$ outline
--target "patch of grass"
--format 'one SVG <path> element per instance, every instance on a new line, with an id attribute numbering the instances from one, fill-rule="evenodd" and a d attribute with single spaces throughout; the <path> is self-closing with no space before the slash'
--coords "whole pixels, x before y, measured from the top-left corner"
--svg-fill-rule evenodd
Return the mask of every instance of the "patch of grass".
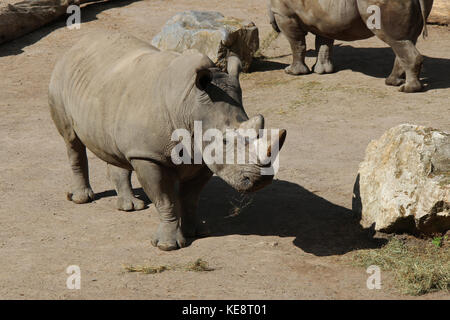
<path id="1" fill-rule="evenodd" d="M 231 199 L 230 203 L 232 207 L 229 212 L 229 215 L 225 216 L 225 218 L 229 218 L 237 216 L 247 207 L 251 205 L 253 201 L 253 197 L 247 195 L 243 195 L 239 198 Z"/>
<path id="2" fill-rule="evenodd" d="M 293 111 L 297 110 L 297 108 L 306 106 L 310 106 L 324 102 L 326 100 L 323 96 L 317 93 L 323 90 L 322 83 L 318 81 L 301 81 L 298 85 L 301 89 L 301 99 L 297 99 L 292 101 L 288 107 L 287 106 L 288 110 L 284 110 L 279 113 L 284 114 Z"/>
<path id="3" fill-rule="evenodd" d="M 300 87 L 305 90 L 319 90 L 324 88 L 320 88 L 322 84 L 321 82 L 317 81 L 303 81 L 305 82 L 301 82 Z"/>
<path id="4" fill-rule="evenodd" d="M 202 272 L 214 271 L 214 268 L 209 267 L 208 263 L 200 258 L 195 261 L 184 266 L 184 269 L 185 271 Z"/>
<path id="5" fill-rule="evenodd" d="M 256 84 L 259 86 L 271 86 L 269 87 L 283 85 L 295 80 L 295 79 L 290 78 L 287 78 L 283 79 L 272 79 L 261 81 Z"/>
<path id="6" fill-rule="evenodd" d="M 133 266 L 129 265 L 131 266 L 124 266 L 125 270 L 129 272 L 137 272 L 147 274 L 152 274 L 161 273 L 168 270 L 172 270 L 170 266 L 144 266 Z"/>
<path id="7" fill-rule="evenodd" d="M 445 236 L 443 237 L 437 237 L 433 238 L 431 242 L 438 248 L 442 247 L 442 246 L 445 240 L 446 242 L 448 238 L 449 237 Z"/>
<path id="8" fill-rule="evenodd" d="M 131 266 L 133 265 L 124 266 L 124 269 L 128 272 L 135 272 L 147 274 L 154 274 L 161 273 L 165 271 L 170 271 L 170 270 L 174 271 L 179 270 L 185 271 L 200 272 L 204 272 L 213 271 L 216 269 L 209 267 L 209 263 L 200 258 L 196 260 L 183 265 L 172 265 L 150 266 Z"/>
<path id="9" fill-rule="evenodd" d="M 354 264 L 367 268 L 371 265 L 375 265 L 386 271 L 392 271 L 398 288 L 405 294 L 414 295 L 420 295 L 441 290 L 450 291 L 450 245 L 447 240 L 440 242 L 439 246 L 429 242 L 420 240 L 410 241 L 402 240 L 397 237 L 393 237 L 384 247 L 377 249 L 360 250 L 354 253 L 351 258 Z"/>

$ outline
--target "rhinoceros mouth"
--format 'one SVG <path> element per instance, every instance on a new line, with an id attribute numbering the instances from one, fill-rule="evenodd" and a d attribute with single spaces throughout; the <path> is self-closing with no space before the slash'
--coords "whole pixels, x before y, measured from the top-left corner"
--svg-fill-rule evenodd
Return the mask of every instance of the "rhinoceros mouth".
<path id="1" fill-rule="evenodd" d="M 260 176 L 249 178 L 251 177 L 244 176 L 244 177 L 236 188 L 236 190 L 242 193 L 251 193 L 259 190 L 263 188 L 272 182 L 273 178 L 273 176 L 267 175 L 260 175 Z"/>

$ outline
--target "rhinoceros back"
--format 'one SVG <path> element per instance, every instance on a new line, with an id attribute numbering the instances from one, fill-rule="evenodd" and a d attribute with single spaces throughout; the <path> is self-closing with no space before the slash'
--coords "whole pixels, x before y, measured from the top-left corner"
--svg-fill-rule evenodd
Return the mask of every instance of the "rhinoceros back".
<path id="1" fill-rule="evenodd" d="M 118 165 L 126 161 L 126 156 L 120 146 L 120 140 L 127 146 L 134 136 L 123 137 L 123 132 L 138 135 L 141 127 L 149 126 L 148 121 L 152 113 L 164 117 L 164 110 L 158 110 L 162 105 L 158 90 L 158 81 L 167 66 L 178 55 L 169 53 L 164 53 L 145 42 L 127 35 L 117 34 L 95 33 L 97 34 L 85 37 L 69 50 L 57 64 L 53 72 L 49 90 L 49 99 L 51 104 L 64 108 L 65 113 L 71 122 L 75 133 L 88 148 L 103 160 Z M 122 130 L 122 136 L 118 137 L 116 132 Z M 127 130 L 122 128 L 133 126 Z"/>

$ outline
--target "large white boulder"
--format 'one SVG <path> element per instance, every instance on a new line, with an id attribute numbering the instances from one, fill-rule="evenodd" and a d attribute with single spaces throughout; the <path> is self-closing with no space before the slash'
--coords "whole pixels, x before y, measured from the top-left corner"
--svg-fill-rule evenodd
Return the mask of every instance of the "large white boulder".
<path id="1" fill-rule="evenodd" d="M 450 133 L 426 127 L 406 124 L 389 129 L 380 139 L 372 141 L 367 148 L 365 158 L 359 167 L 359 171 L 354 190 L 353 209 L 361 215 L 361 225 L 366 228 L 374 226 L 375 230 L 390 233 L 397 233 L 406 232 L 414 234 L 430 234 L 444 232 L 450 229 Z"/>
<path id="2" fill-rule="evenodd" d="M 153 38 L 152 45 L 162 50 L 170 50 L 182 52 L 188 49 L 196 49 L 205 54 L 222 69 L 226 70 L 226 61 L 231 51 L 241 59 L 243 71 L 246 72 L 249 70 L 253 57 L 259 46 L 259 37 L 258 30 L 253 22 L 247 22 L 234 18 L 225 18 L 220 12 L 200 11 L 187 11 L 178 14 L 171 18 L 165 25 L 160 33 Z"/>

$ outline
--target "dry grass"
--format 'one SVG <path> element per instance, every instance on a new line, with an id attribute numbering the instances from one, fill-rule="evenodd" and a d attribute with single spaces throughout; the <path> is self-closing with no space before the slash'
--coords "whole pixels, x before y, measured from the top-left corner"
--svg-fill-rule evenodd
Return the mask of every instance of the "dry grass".
<path id="1" fill-rule="evenodd" d="M 214 268 L 210 268 L 207 262 L 201 259 L 197 259 L 197 260 L 191 263 L 186 264 L 183 269 L 184 271 L 203 272 L 214 271 Z"/>
<path id="2" fill-rule="evenodd" d="M 124 266 L 125 270 L 129 272 L 135 272 L 147 274 L 154 274 L 161 273 L 165 271 L 172 271 L 179 270 L 183 271 L 204 272 L 213 271 L 216 269 L 209 267 L 207 262 L 200 258 L 192 262 L 182 265 L 172 265 L 150 266 L 143 266 L 139 265 L 135 266 L 130 265 L 128 266 Z"/>
<path id="3" fill-rule="evenodd" d="M 152 274 L 161 273 L 168 270 L 171 270 L 171 268 L 172 267 L 163 265 L 164 266 L 135 266 L 129 265 L 131 266 L 124 266 L 125 270 L 129 272 L 137 272 L 147 274 Z"/>
<path id="4" fill-rule="evenodd" d="M 253 201 L 253 197 L 248 195 L 247 195 L 242 194 L 240 198 L 235 198 L 231 200 L 230 201 L 231 208 L 228 215 L 224 218 L 229 218 L 237 216 L 241 214 L 244 209 L 251 205 Z"/>
<path id="5" fill-rule="evenodd" d="M 383 270 L 393 272 L 396 284 L 404 294 L 415 295 L 420 295 L 441 290 L 450 291 L 450 244 L 447 238 L 436 245 L 436 240 L 402 240 L 397 237 L 393 237 L 385 246 L 379 249 L 371 249 L 358 251 L 352 255 L 353 263 L 359 266 L 367 267 L 371 265 L 376 265 Z"/>

